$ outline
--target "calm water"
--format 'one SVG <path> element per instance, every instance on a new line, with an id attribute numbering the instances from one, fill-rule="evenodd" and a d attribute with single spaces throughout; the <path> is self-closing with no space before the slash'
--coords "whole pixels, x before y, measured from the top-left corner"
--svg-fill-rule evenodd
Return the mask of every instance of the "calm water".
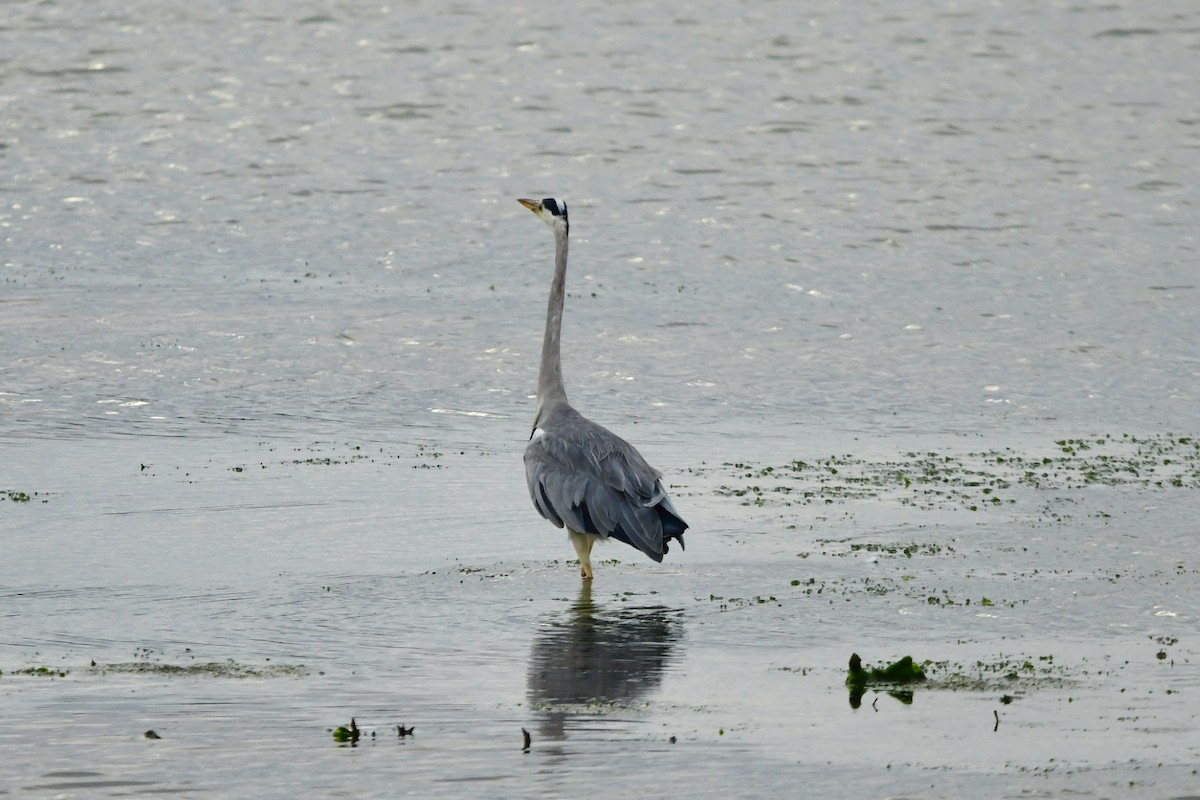
<path id="1" fill-rule="evenodd" d="M 255 3 L 252 10 L 170 2 L 6 4 L 0 14 L 0 661 L 0 794 L 131 795 L 575 796 L 602 786 L 610 796 L 761 796 L 807 788 L 857 797 L 1107 796 L 1134 788 L 1150 797 L 1199 795 L 1196 509 L 1200 477 L 1200 278 L 1200 7 L 1184 0 L 1141 4 L 698 3 L 678 12 L 635 4 Z M 615 545 L 603 549 L 594 589 L 581 593 L 565 537 L 535 516 L 519 462 L 529 427 L 553 246 L 548 231 L 513 199 L 549 195 L 570 201 L 573 239 L 564 343 L 567 389 L 578 407 L 633 441 L 667 474 L 692 529 L 687 552 L 656 566 Z M 911 705 L 878 693 L 851 710 L 842 681 L 853 651 L 873 663 L 899 658 L 1032 669 L 1027 681 L 918 690 Z M 353 717 L 377 738 L 339 749 L 327 731 Z M 788 484 L 777 470 L 796 459 L 815 466 Z M 922 452 L 955 466 L 937 483 Z M 1061 440 L 1093 442 L 1068 465 Z M 1055 476 L 1024 475 L 1044 458 Z M 43 665 L 65 677 L 16 674 Z"/>

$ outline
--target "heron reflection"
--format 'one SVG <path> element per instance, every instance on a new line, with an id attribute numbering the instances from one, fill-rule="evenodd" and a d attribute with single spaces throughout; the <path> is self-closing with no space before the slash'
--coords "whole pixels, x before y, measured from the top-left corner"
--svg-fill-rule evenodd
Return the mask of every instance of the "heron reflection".
<path id="1" fill-rule="evenodd" d="M 582 585 L 578 599 L 566 614 L 554 614 L 542 621 L 532 648 L 528 678 L 530 702 L 539 715 L 538 724 L 541 738 L 565 740 L 567 727 L 572 718 L 594 717 L 598 707 L 605 708 L 641 699 L 659 686 L 682 634 L 681 612 L 662 606 L 627 608 L 609 608 L 593 603 L 591 582 Z"/>

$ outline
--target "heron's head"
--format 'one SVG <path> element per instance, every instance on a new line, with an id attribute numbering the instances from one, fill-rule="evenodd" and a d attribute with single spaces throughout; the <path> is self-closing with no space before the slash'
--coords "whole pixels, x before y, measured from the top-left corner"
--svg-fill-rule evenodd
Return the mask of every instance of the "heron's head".
<path id="1" fill-rule="evenodd" d="M 545 198 L 540 201 L 525 199 L 518 199 L 518 202 L 537 215 L 553 229 L 558 230 L 560 225 L 564 234 L 569 232 L 569 226 L 567 206 L 564 200 L 553 198 Z"/>

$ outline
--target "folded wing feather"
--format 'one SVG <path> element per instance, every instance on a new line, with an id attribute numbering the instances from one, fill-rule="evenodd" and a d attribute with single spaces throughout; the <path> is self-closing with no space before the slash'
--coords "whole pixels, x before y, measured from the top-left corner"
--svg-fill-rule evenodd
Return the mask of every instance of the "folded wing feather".
<path id="1" fill-rule="evenodd" d="M 539 513 L 558 527 L 565 525 L 574 530 L 618 539 L 631 545 L 660 562 L 666 549 L 664 541 L 664 521 L 672 528 L 667 535 L 680 536 L 686 527 L 673 508 L 661 483 L 661 474 L 647 463 L 631 445 L 600 426 L 587 420 L 573 410 L 570 417 L 539 428 L 540 434 L 531 439 L 524 456 L 530 495 Z"/>

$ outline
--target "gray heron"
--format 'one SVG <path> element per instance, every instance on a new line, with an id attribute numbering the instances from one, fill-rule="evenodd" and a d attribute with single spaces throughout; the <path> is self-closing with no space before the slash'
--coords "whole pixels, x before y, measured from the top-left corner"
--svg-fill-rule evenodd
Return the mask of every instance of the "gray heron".
<path id="1" fill-rule="evenodd" d="M 540 514 L 560 529 L 564 526 L 581 562 L 582 579 L 593 579 L 590 555 L 595 540 L 613 538 L 630 545 L 660 563 L 674 538 L 683 548 L 683 532 L 689 527 L 674 507 L 662 482 L 662 473 L 651 467 L 635 448 L 605 428 L 583 417 L 567 400 L 562 377 L 560 338 L 564 303 L 569 231 L 567 204 L 560 199 L 548 198 L 538 201 L 527 199 L 517 200 L 549 225 L 555 237 L 555 269 L 550 291 L 537 390 L 536 416 L 524 457 L 527 481 L 532 501 Z"/>

